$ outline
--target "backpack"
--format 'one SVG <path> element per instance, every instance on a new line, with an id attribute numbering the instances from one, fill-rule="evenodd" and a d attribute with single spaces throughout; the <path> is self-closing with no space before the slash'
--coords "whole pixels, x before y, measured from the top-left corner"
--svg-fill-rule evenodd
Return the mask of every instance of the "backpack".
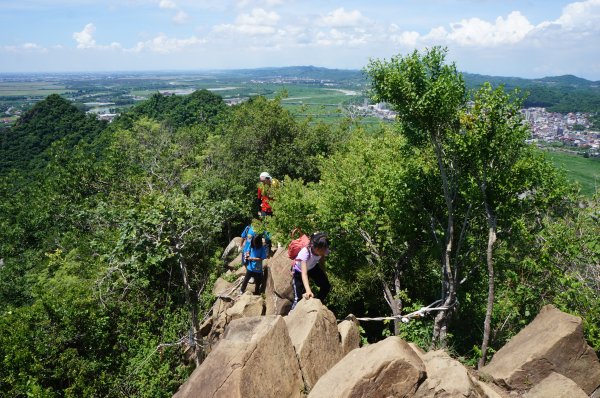
<path id="1" fill-rule="evenodd" d="M 297 256 L 301 249 L 308 246 L 310 242 L 310 238 L 305 234 L 303 234 L 300 228 L 297 228 L 292 231 L 291 236 L 293 240 L 290 243 L 288 247 L 288 257 L 293 260 L 295 260 Z M 296 239 L 293 239 L 296 232 L 300 232 L 300 236 Z"/>

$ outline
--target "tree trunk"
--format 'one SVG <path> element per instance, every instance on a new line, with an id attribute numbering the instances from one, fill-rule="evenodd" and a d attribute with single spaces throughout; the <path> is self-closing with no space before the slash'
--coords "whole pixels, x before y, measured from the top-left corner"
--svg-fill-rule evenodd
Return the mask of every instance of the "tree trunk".
<path id="1" fill-rule="evenodd" d="M 397 318 L 394 319 L 394 336 L 398 336 L 400 332 L 400 319 L 398 318 L 401 314 L 402 309 L 400 300 L 395 299 L 394 295 L 389 287 L 387 282 L 383 281 L 384 293 L 386 297 L 386 301 L 387 301 L 392 311 L 393 316 Z"/>
<path id="2" fill-rule="evenodd" d="M 186 303 L 190 312 L 191 332 L 190 340 L 194 339 L 190 343 L 194 352 L 194 359 L 197 367 L 200 365 L 200 356 L 198 351 L 199 347 L 196 343 L 196 339 L 198 336 L 198 319 L 196 301 L 193 296 L 193 292 L 188 277 L 187 267 L 181 254 L 178 255 L 178 260 L 182 275 L 182 279 L 184 286 Z"/>
<path id="3" fill-rule="evenodd" d="M 478 363 L 478 369 L 481 369 L 485 364 L 486 357 L 489 341 L 491 326 L 491 319 L 493 308 L 495 294 L 494 291 L 494 276 L 493 253 L 493 247 L 496 241 L 496 220 L 495 218 L 488 209 L 488 223 L 489 227 L 488 236 L 488 241 L 486 257 L 488 272 L 488 295 L 485 319 L 484 322 L 484 331 L 481 349 L 481 357 Z"/>
<path id="4" fill-rule="evenodd" d="M 438 131 L 437 135 L 432 135 L 431 138 L 433 143 L 441 179 L 447 214 L 447 222 L 445 232 L 443 252 L 441 262 L 443 279 L 442 284 L 442 299 L 445 306 L 451 306 L 455 302 L 456 296 L 456 285 L 454 276 L 452 271 L 451 260 L 454 238 L 454 214 L 453 191 L 443 160 L 443 152 Z M 451 309 L 438 312 L 434 320 L 434 327 L 432 339 L 432 346 L 442 348 L 447 346 L 447 339 L 448 327 L 452 313 Z"/>

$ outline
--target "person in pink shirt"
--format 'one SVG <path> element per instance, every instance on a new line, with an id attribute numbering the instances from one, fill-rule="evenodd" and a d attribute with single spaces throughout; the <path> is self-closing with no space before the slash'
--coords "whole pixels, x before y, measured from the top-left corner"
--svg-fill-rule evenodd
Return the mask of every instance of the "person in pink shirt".
<path id="1" fill-rule="evenodd" d="M 309 280 L 312 280 L 319 288 L 319 292 L 315 297 L 323 302 L 331 289 L 331 286 L 325 272 L 324 262 L 326 257 L 329 253 L 329 244 L 326 233 L 318 232 L 311 235 L 309 245 L 301 249 L 297 255 L 295 261 L 293 268 L 293 279 L 294 301 L 292 305 L 292 311 L 301 298 L 309 299 L 315 296 L 310 286 Z"/>

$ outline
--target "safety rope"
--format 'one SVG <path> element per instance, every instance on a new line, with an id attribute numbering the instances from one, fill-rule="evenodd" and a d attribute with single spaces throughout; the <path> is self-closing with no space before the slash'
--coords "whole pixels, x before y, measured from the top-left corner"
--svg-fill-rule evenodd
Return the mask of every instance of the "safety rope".
<path id="1" fill-rule="evenodd" d="M 450 309 L 456 305 L 456 300 L 451 305 L 447 306 L 436 306 L 442 302 L 442 300 L 438 300 L 425 307 L 421 307 L 419 310 L 403 315 L 390 316 L 382 317 L 365 317 L 355 318 L 356 320 L 361 321 L 374 321 L 395 320 L 400 319 L 404 323 L 408 323 L 411 319 L 423 317 L 434 311 L 442 311 Z"/>

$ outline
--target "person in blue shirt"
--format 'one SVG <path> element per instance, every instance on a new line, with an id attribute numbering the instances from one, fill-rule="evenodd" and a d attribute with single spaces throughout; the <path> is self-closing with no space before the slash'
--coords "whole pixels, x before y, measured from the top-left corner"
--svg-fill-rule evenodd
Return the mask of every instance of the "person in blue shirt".
<path id="1" fill-rule="evenodd" d="M 254 278 L 255 290 L 254 294 L 259 295 L 263 282 L 263 260 L 267 258 L 267 247 L 263 245 L 263 238 L 262 234 L 257 234 L 252 238 L 249 250 L 243 253 L 243 257 L 246 259 L 246 273 L 241 286 L 242 295 L 245 291 L 250 278 Z"/>
<path id="2" fill-rule="evenodd" d="M 251 242 L 253 238 L 256 234 L 251 224 L 247 225 L 241 235 L 242 240 L 240 245 L 240 249 L 242 253 L 242 263 L 245 267 L 246 263 L 245 253 L 249 251 L 250 249 Z"/>

